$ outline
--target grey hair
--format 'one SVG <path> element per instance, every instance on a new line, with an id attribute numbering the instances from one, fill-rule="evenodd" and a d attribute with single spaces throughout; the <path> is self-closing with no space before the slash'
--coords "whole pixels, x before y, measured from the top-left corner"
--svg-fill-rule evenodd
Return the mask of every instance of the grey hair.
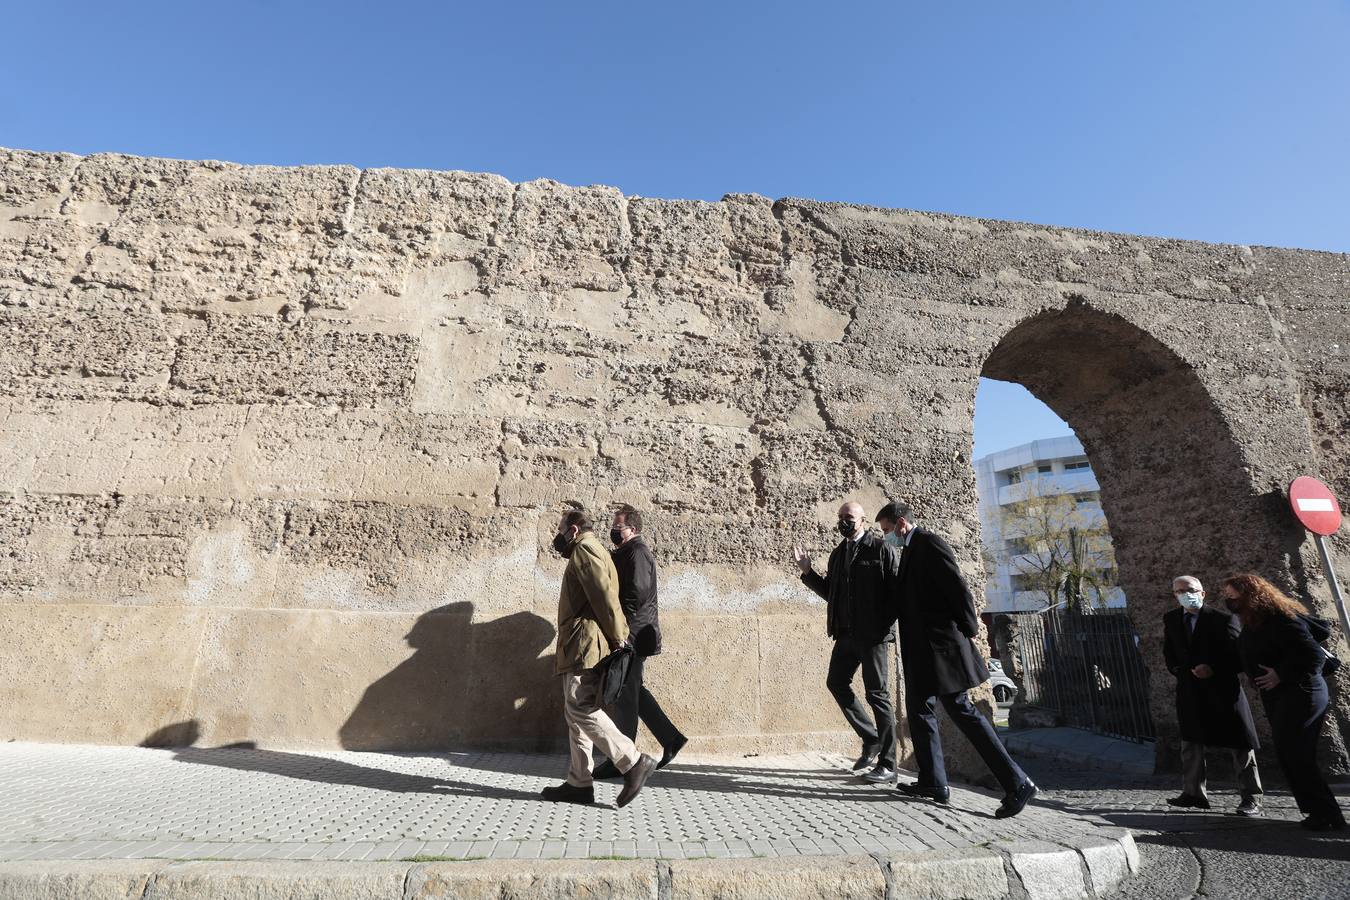
<path id="1" fill-rule="evenodd" d="M 1196 590 L 1204 591 L 1203 585 L 1197 577 L 1190 575 L 1182 575 L 1174 578 L 1172 582 L 1173 586 L 1178 582 L 1186 582 Z"/>

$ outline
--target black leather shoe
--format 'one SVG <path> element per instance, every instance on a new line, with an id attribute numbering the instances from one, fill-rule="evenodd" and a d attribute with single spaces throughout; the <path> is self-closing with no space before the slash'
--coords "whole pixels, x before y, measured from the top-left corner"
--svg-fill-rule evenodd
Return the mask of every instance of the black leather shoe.
<path id="1" fill-rule="evenodd" d="M 624 786 L 619 795 L 616 802 L 617 807 L 621 808 L 629 804 L 636 797 L 652 774 L 656 769 L 656 762 L 650 755 L 642 754 L 639 760 L 629 771 L 624 774 Z"/>
<path id="2" fill-rule="evenodd" d="M 947 804 L 950 799 L 950 788 L 944 787 L 923 786 L 917 783 L 896 784 L 896 790 L 903 795 L 916 798 L 929 799 L 941 804 Z"/>
<path id="3" fill-rule="evenodd" d="M 675 742 L 670 745 L 663 747 L 663 753 L 661 758 L 656 767 L 659 770 L 667 766 L 683 748 L 687 743 L 688 739 L 684 736 L 680 736 Z"/>
<path id="4" fill-rule="evenodd" d="M 851 769 L 854 772 L 874 766 L 878 760 L 880 755 L 880 749 L 879 745 L 873 744 L 865 744 L 862 749 L 862 752 L 858 759 L 852 764 Z"/>
<path id="5" fill-rule="evenodd" d="M 621 777 L 622 773 L 616 768 L 612 761 L 606 760 L 596 766 L 592 773 L 592 777 L 598 780 L 606 780 Z"/>
<path id="6" fill-rule="evenodd" d="M 1207 799 L 1193 796 L 1184 793 L 1176 797 L 1170 798 L 1166 801 L 1169 806 L 1181 808 L 1210 809 L 1211 805 Z"/>
<path id="7" fill-rule="evenodd" d="M 1023 810 L 1027 804 L 1038 792 L 1036 785 L 1028 778 L 1012 792 L 1005 796 L 1002 804 L 995 812 L 995 818 L 1006 818 L 1015 816 Z"/>
<path id="8" fill-rule="evenodd" d="M 594 787 L 578 787 L 565 782 L 559 785 L 545 788 L 539 793 L 542 800 L 553 802 L 565 802 L 583 804 L 590 804 L 594 802 Z"/>
<path id="9" fill-rule="evenodd" d="M 897 774 L 895 770 L 887 767 L 882 764 L 878 764 L 874 769 L 860 776 L 862 781 L 875 784 L 888 784 L 896 782 L 897 778 Z"/>

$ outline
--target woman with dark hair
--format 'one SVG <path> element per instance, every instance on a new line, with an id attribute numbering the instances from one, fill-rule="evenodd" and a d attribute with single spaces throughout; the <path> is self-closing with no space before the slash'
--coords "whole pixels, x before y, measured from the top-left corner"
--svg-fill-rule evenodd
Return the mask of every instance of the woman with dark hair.
<path id="1" fill-rule="evenodd" d="M 1306 618 L 1306 609 L 1263 578 L 1252 573 L 1228 577 L 1221 589 L 1227 607 L 1240 618 L 1243 627 L 1239 644 L 1245 672 L 1259 690 L 1271 728 L 1278 760 L 1301 811 L 1306 815 L 1302 827 L 1319 831 L 1345 829 L 1345 818 L 1316 761 L 1316 744 L 1328 712 L 1329 693 L 1322 671 L 1326 656 L 1310 629 L 1310 623 L 1322 631 L 1320 623 Z"/>

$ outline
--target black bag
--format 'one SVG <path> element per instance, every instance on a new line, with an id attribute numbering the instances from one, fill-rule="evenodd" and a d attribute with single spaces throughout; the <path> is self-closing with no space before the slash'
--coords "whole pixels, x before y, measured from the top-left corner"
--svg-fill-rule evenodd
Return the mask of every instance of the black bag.
<path id="1" fill-rule="evenodd" d="M 1321 673 L 1325 678 L 1334 674 L 1341 666 L 1341 660 L 1326 647 L 1326 641 L 1330 638 L 1331 628 L 1325 620 L 1315 616 L 1300 613 L 1299 617 L 1309 629 L 1310 634 L 1318 644 L 1323 654 L 1323 662 Z"/>
<path id="2" fill-rule="evenodd" d="M 634 654 L 632 647 L 624 645 L 618 648 L 598 664 L 600 672 L 600 682 L 597 694 L 597 704 L 602 707 L 612 706 L 617 700 L 628 677 Z"/>

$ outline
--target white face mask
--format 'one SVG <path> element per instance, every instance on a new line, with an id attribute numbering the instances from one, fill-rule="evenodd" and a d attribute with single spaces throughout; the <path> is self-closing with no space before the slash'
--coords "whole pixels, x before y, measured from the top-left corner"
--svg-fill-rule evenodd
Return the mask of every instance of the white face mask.
<path id="1" fill-rule="evenodd" d="M 883 536 L 886 543 L 898 548 L 904 545 L 903 538 L 898 531 L 893 531 Z"/>
<path id="2" fill-rule="evenodd" d="M 1200 592 L 1194 591 L 1180 593 L 1175 595 L 1177 601 L 1183 608 L 1194 610 L 1201 608 L 1203 605 L 1203 596 Z"/>

